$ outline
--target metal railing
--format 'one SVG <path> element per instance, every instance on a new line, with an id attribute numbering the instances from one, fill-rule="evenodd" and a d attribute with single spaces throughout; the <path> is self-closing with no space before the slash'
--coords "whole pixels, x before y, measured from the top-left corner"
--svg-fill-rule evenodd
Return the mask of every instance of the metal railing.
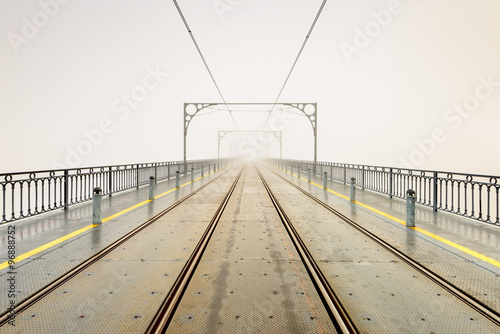
<path id="1" fill-rule="evenodd" d="M 200 170 L 202 166 L 211 170 L 227 165 L 230 159 L 216 159 L 208 160 L 179 161 L 91 167 L 72 169 L 49 170 L 26 172 L 6 173 L 0 174 L 0 224 L 36 215 L 58 209 L 67 209 L 71 205 L 91 200 L 93 196 L 93 188 L 101 187 L 103 195 L 110 196 L 115 193 L 134 188 L 138 188 L 149 183 L 149 177 L 154 176 L 157 181 L 175 177 L 177 170 L 181 175 Z"/>
<path id="2" fill-rule="evenodd" d="M 355 178 L 357 187 L 388 195 L 390 199 L 394 197 L 405 199 L 407 189 L 413 189 L 416 193 L 416 203 L 430 207 L 435 211 L 441 210 L 491 224 L 500 225 L 499 205 L 500 195 L 500 186 L 497 182 L 500 176 L 496 176 L 437 171 L 409 169 L 390 167 L 349 164 L 325 162 L 318 162 L 280 159 L 267 159 L 278 167 L 287 166 L 295 170 L 299 168 L 305 172 L 310 171 L 321 177 L 327 172 L 327 178 L 346 184 L 350 182 L 351 176 Z"/>

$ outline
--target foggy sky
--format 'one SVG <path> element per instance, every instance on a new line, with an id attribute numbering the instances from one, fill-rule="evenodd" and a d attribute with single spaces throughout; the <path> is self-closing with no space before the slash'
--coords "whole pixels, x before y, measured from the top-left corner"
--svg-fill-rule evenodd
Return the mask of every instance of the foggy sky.
<path id="1" fill-rule="evenodd" d="M 318 160 L 325 161 L 397 166 L 408 164 L 416 168 L 500 175 L 498 151 L 500 108 L 500 2 L 496 0 L 403 0 L 375 1 L 329 0 L 279 101 L 294 103 L 318 102 Z M 0 134 L 2 154 L 0 172 L 127 163 L 182 160 L 183 102 L 222 102 L 178 14 L 172 1 L 104 0 L 21 0 L 0 0 Z M 322 1 L 313 0 L 179 0 L 179 4 L 227 102 L 274 102 Z M 217 111 L 192 119 L 188 135 L 188 159 L 217 157 L 218 130 L 235 130 L 228 111 Z M 312 128 L 306 117 L 297 116 L 289 119 L 283 129 L 283 158 L 312 160 Z M 239 130 L 261 130 L 266 119 L 266 108 L 241 108 L 252 112 L 233 112 Z M 238 135 L 228 135 L 222 143 L 221 151 L 226 157 Z M 278 141 L 270 143 L 271 154 L 278 156 Z"/>

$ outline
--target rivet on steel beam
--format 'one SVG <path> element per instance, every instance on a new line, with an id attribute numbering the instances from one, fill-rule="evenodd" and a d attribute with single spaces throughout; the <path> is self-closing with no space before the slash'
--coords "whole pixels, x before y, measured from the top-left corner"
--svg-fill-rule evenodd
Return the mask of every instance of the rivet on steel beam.
<path id="1" fill-rule="evenodd" d="M 99 187 L 95 187 L 93 193 L 93 225 L 98 225 L 102 223 L 102 189 Z"/>
<path id="2" fill-rule="evenodd" d="M 355 202 L 356 200 L 356 189 L 355 184 L 356 186 L 356 181 L 355 177 L 351 177 L 350 190 L 350 200 L 351 202 Z"/>
<path id="3" fill-rule="evenodd" d="M 407 209 L 406 220 L 406 226 L 409 227 L 415 227 L 415 191 L 411 189 L 408 189 L 406 195 L 407 193 L 406 202 Z"/>
<path id="4" fill-rule="evenodd" d="M 176 171 L 176 188 L 179 188 L 179 171 Z"/>
<path id="5" fill-rule="evenodd" d="M 155 180 L 154 176 L 150 176 L 149 179 L 149 200 L 152 201 L 154 200 L 155 194 Z"/>

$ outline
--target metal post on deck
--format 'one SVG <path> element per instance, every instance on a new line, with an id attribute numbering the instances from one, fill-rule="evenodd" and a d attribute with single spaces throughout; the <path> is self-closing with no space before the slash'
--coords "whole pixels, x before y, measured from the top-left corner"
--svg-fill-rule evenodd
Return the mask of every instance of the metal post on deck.
<path id="1" fill-rule="evenodd" d="M 99 187 L 95 187 L 93 193 L 93 225 L 98 225 L 102 223 L 102 189 Z"/>
<path id="2" fill-rule="evenodd" d="M 176 188 L 179 188 L 179 171 L 176 171 Z"/>
<path id="3" fill-rule="evenodd" d="M 298 166 L 297 168 L 298 172 L 297 170 L 299 180 L 300 178 L 300 166 Z"/>
<path id="4" fill-rule="evenodd" d="M 411 189 L 407 190 L 406 204 L 407 208 L 406 221 L 406 226 L 409 227 L 415 227 L 415 191 Z"/>
<path id="5" fill-rule="evenodd" d="M 194 182 L 194 169 L 192 166 L 191 171 L 191 182 Z"/>
<path id="6" fill-rule="evenodd" d="M 308 182 L 311 183 L 311 170 L 309 167 L 308 172 Z"/>
<path id="7" fill-rule="evenodd" d="M 356 200 L 356 189 L 355 187 L 356 181 L 355 177 L 351 177 L 350 190 L 350 200 L 351 202 L 355 202 Z"/>
<path id="8" fill-rule="evenodd" d="M 324 190 L 328 189 L 327 188 L 327 173 L 325 170 L 324 174 L 323 185 Z"/>
<path id="9" fill-rule="evenodd" d="M 149 179 L 149 200 L 152 201 L 154 200 L 155 192 L 155 178 L 154 176 L 150 176 Z"/>
<path id="10" fill-rule="evenodd" d="M 203 179 L 204 175 L 204 167 L 202 164 L 201 169 L 201 176 Z"/>

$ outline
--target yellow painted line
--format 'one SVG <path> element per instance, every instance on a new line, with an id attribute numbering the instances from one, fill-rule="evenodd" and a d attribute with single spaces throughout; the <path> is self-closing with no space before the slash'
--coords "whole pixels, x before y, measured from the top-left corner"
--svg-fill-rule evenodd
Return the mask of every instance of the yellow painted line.
<path id="1" fill-rule="evenodd" d="M 500 262 L 494 259 L 477 252 L 441 237 L 423 229 L 418 227 L 408 227 L 436 240 L 448 245 L 463 252 L 500 268 Z M 380 215 L 406 226 L 406 222 L 405 221 L 392 216 L 384 212 L 357 201 L 351 203 L 353 203 L 363 207 Z M 350 200 L 350 198 L 329 189 L 325 189 L 329 192 L 348 200 Z M 311 182 L 310 183 L 320 188 L 324 188 L 316 183 Z M 306 179 L 300 178 L 302 180 L 307 181 Z M 285 172 L 289 175 L 291 173 Z"/>
<path id="2" fill-rule="evenodd" d="M 401 224 L 406 226 L 406 222 L 405 221 L 392 216 L 386 213 L 371 207 L 360 202 L 354 201 L 353 203 L 357 204 L 372 211 L 385 217 Z M 351 199 L 347 197 L 346 197 L 345 198 L 349 200 Z"/>
<path id="3" fill-rule="evenodd" d="M 25 253 L 19 256 L 14 259 L 15 264 L 19 263 L 19 262 L 50 248 L 67 240 L 76 236 L 93 228 L 99 226 L 91 224 L 78 230 L 57 239 Z M 146 200 L 121 211 L 103 219 L 102 218 L 102 223 L 107 222 L 124 214 L 142 206 L 152 201 L 150 200 Z M 174 188 L 154 197 L 155 199 L 159 198 L 168 194 L 178 189 L 179 188 Z M 8 261 L 0 264 L 0 271 L 8 267 L 9 267 Z M 180 188 L 192 183 L 194 182 L 190 181 L 178 187 Z M 202 179 L 202 176 L 194 180 L 196 181 Z M 203 177 L 205 177 L 214 173 L 208 173 Z"/>
<path id="4" fill-rule="evenodd" d="M 16 264 L 21 261 L 40 252 L 41 252 L 58 244 L 73 237 L 82 233 L 92 228 L 93 228 L 94 225 L 89 225 L 76 231 L 66 235 L 53 241 L 32 250 L 21 255 L 16 257 L 14 261 Z M 1 264 L 0 265 L 0 270 L 4 269 L 8 267 L 9 267 L 8 261 L 5 262 Z"/>
<path id="5" fill-rule="evenodd" d="M 104 223 L 108 221 L 124 214 L 133 210 L 150 202 L 150 200 L 146 200 L 133 206 L 123 210 L 106 218 L 102 219 L 102 223 Z M 96 226 L 98 226 L 97 224 Z"/>
<path id="6" fill-rule="evenodd" d="M 424 234 L 430 237 L 440 241 L 446 244 L 462 251 L 468 254 L 498 267 L 500 267 L 500 261 L 498 261 L 484 255 L 474 251 L 441 237 L 422 229 L 418 227 L 411 227 L 411 228 Z"/>

